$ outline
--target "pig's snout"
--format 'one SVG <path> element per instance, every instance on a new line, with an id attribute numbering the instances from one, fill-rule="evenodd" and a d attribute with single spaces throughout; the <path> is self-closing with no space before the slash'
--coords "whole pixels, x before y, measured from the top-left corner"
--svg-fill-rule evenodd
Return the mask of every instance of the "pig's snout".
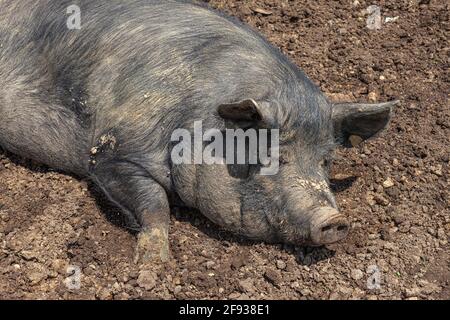
<path id="1" fill-rule="evenodd" d="M 345 238 L 348 234 L 350 227 L 347 219 L 334 208 L 330 207 L 321 207 L 315 209 L 311 212 L 310 229 L 310 234 L 311 240 L 314 245 L 319 245 L 330 244 L 341 240 Z"/>

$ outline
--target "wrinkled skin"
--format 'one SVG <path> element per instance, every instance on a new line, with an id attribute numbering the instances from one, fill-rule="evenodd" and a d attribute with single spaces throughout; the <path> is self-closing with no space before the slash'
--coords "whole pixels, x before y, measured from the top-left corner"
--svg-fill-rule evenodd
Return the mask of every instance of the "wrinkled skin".
<path id="1" fill-rule="evenodd" d="M 139 230 L 136 261 L 166 261 L 170 258 L 168 243 L 170 199 L 179 198 L 187 206 L 199 209 L 204 215 L 224 228 L 251 238 L 271 242 L 326 244 L 343 239 L 348 233 L 349 223 L 338 210 L 327 180 L 327 162 L 337 145 L 351 146 L 351 141 L 362 141 L 375 135 L 387 125 L 393 104 L 358 105 L 354 104 L 332 104 L 300 70 L 258 34 L 241 23 L 202 6 L 185 1 L 162 1 L 138 0 L 130 2 L 103 0 L 56 1 L 0 0 L 0 147 L 55 168 L 89 178 L 130 218 L 130 228 Z M 176 128 L 192 129 L 194 121 L 202 120 L 205 128 L 263 128 L 280 130 L 280 171 L 274 176 L 261 176 L 257 165 L 234 167 L 222 165 L 173 165 L 170 156 L 173 145 L 169 138 Z M 82 30 L 68 30 L 66 8 L 73 4 L 79 5 L 82 15 Z"/>

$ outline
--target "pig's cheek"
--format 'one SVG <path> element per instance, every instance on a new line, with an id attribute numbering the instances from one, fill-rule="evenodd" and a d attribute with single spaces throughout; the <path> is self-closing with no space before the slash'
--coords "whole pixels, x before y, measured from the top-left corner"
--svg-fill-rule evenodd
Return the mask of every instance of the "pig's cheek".
<path id="1" fill-rule="evenodd" d="M 221 226 L 229 230 L 237 232 L 241 231 L 241 209 L 240 196 L 236 184 L 239 181 L 229 175 L 226 166 L 222 165 L 207 165 L 197 169 L 198 178 L 197 195 L 197 208 L 206 216 L 211 220 Z"/>
<path id="2" fill-rule="evenodd" d="M 194 189 L 196 178 L 196 169 L 194 165 L 178 165 L 173 167 L 172 172 L 172 179 L 177 193 L 186 206 L 191 207 L 196 207 L 196 195 L 197 191 Z"/>
<path id="3" fill-rule="evenodd" d="M 254 211 L 245 211 L 242 218 L 243 226 L 242 226 L 246 236 L 252 239 L 257 240 L 263 240 L 268 242 L 275 241 L 275 236 L 274 231 L 271 227 L 269 223 L 263 213 Z"/>
<path id="4" fill-rule="evenodd" d="M 201 212 L 213 222 L 228 230 L 236 232 L 240 232 L 241 228 L 240 207 L 240 203 L 236 201 L 231 201 L 235 196 L 222 193 L 220 196 L 225 198 L 229 197 L 227 202 L 221 199 L 217 199 L 217 195 L 206 194 L 202 194 L 199 199 L 199 208 Z"/>

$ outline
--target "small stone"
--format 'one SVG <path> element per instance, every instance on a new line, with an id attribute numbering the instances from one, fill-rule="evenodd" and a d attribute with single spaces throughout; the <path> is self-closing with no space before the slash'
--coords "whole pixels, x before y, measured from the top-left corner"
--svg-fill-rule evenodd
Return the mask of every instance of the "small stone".
<path id="1" fill-rule="evenodd" d="M 386 179 L 383 183 L 383 187 L 386 188 L 390 188 L 394 186 L 394 183 L 392 179 L 390 178 Z"/>
<path id="2" fill-rule="evenodd" d="M 115 301 L 116 300 L 125 301 L 130 299 L 130 295 L 128 293 L 124 292 L 121 292 L 114 296 Z"/>
<path id="3" fill-rule="evenodd" d="M 300 289 L 300 293 L 301 295 L 307 297 L 305 296 L 310 296 L 312 293 L 313 292 L 309 289 L 306 288 L 301 290 Z"/>
<path id="4" fill-rule="evenodd" d="M 286 263 L 282 260 L 277 260 L 276 265 L 278 269 L 282 270 L 286 269 Z"/>
<path id="5" fill-rule="evenodd" d="M 174 294 L 176 295 L 180 293 L 182 289 L 183 288 L 179 285 L 175 287 L 174 290 Z"/>
<path id="6" fill-rule="evenodd" d="M 102 288 L 96 293 L 96 297 L 101 300 L 108 300 L 112 299 L 112 295 L 111 290 L 110 290 L 107 288 Z"/>
<path id="7" fill-rule="evenodd" d="M 31 285 L 36 285 L 38 284 L 48 276 L 46 274 L 39 271 L 34 271 L 36 272 L 31 272 L 27 274 L 28 279 L 31 281 Z"/>
<path id="8" fill-rule="evenodd" d="M 340 297 L 338 293 L 336 292 L 332 292 L 329 296 L 329 300 L 339 300 Z"/>
<path id="9" fill-rule="evenodd" d="M 439 164 L 435 166 L 431 166 L 430 168 L 431 172 L 440 177 L 443 175 L 442 169 L 442 165 Z"/>
<path id="10" fill-rule="evenodd" d="M 247 279 L 239 281 L 239 286 L 242 292 L 248 293 L 252 293 L 255 291 L 255 287 L 252 279 Z"/>
<path id="11" fill-rule="evenodd" d="M 252 11 L 255 11 L 253 12 L 258 13 L 266 16 L 274 14 L 272 12 L 261 8 L 253 8 Z"/>
<path id="12" fill-rule="evenodd" d="M 369 100 L 373 102 L 376 102 L 378 100 L 378 96 L 376 92 L 369 92 L 368 97 Z"/>
<path id="13" fill-rule="evenodd" d="M 382 194 L 378 194 L 378 193 L 374 195 L 374 199 L 376 203 L 383 206 L 387 206 L 389 204 L 389 200 L 385 198 Z"/>
<path id="14" fill-rule="evenodd" d="M 207 269 L 212 269 L 215 264 L 215 262 L 213 261 L 207 261 L 206 264 L 205 263 Z"/>
<path id="15" fill-rule="evenodd" d="M 115 292 L 119 292 L 121 288 L 119 283 L 118 282 L 114 282 L 114 283 L 112 287 L 113 291 Z"/>
<path id="16" fill-rule="evenodd" d="M 42 280 L 46 279 L 48 276 L 47 272 L 43 265 L 36 263 L 34 263 L 29 266 L 29 272 L 27 272 L 27 276 L 31 283 L 31 285 L 35 285 L 39 284 Z"/>
<path id="17" fill-rule="evenodd" d="M 232 269 L 233 267 L 236 271 L 237 270 L 243 266 L 245 266 L 247 262 L 247 257 L 243 255 L 239 255 L 234 257 L 231 263 Z"/>
<path id="18" fill-rule="evenodd" d="M 351 142 L 352 147 L 357 147 L 362 143 L 363 139 L 359 136 L 355 135 L 351 135 L 349 138 L 350 144 Z"/>
<path id="19" fill-rule="evenodd" d="M 416 287 L 414 287 L 410 289 L 406 289 L 404 293 L 406 298 L 408 298 L 415 297 L 419 295 L 421 291 L 420 288 Z"/>
<path id="20" fill-rule="evenodd" d="M 379 238 L 379 235 L 377 234 L 369 234 L 368 239 L 371 240 L 375 240 Z"/>
<path id="21" fill-rule="evenodd" d="M 157 276 L 154 272 L 146 270 L 142 270 L 144 271 L 141 271 L 137 280 L 137 284 L 142 288 L 146 289 L 148 291 L 153 289 L 156 285 Z"/>
<path id="22" fill-rule="evenodd" d="M 338 289 L 343 295 L 348 296 L 353 292 L 353 289 L 349 287 L 344 286 L 340 286 Z"/>
<path id="23" fill-rule="evenodd" d="M 393 219 L 395 223 L 397 226 L 402 224 L 406 221 L 406 217 L 402 214 L 400 213 L 396 213 L 393 215 Z"/>
<path id="24" fill-rule="evenodd" d="M 232 292 L 229 296 L 229 299 L 236 300 L 240 298 L 241 294 L 236 292 L 233 293 Z"/>
<path id="25" fill-rule="evenodd" d="M 264 276 L 268 282 L 272 283 L 274 286 L 279 287 L 281 282 L 282 278 L 278 272 L 272 269 L 268 269 L 265 273 Z"/>
<path id="26" fill-rule="evenodd" d="M 354 269 L 351 271 L 351 275 L 352 279 L 356 280 L 357 281 L 362 279 L 364 275 L 362 271 L 359 269 Z"/>
<path id="27" fill-rule="evenodd" d="M 394 232 L 391 228 L 387 227 L 384 227 L 380 232 L 381 238 L 382 240 L 389 241 L 392 239 L 392 236 Z"/>
<path id="28" fill-rule="evenodd" d="M 418 284 L 422 287 L 421 292 L 427 295 L 433 294 L 434 293 L 438 293 L 442 291 L 441 287 L 438 285 L 434 283 L 431 283 L 425 280 L 420 280 Z"/>
<path id="29" fill-rule="evenodd" d="M 437 232 L 437 237 L 442 240 L 445 240 L 447 237 L 446 233 L 444 228 L 439 228 Z"/>
<path id="30" fill-rule="evenodd" d="M 24 250 L 20 252 L 20 254 L 26 261 L 37 260 L 37 253 L 36 253 L 32 251 Z"/>
<path id="31" fill-rule="evenodd" d="M 68 265 L 67 261 L 60 259 L 54 259 L 52 263 L 52 269 L 60 274 L 65 274 L 67 273 L 67 269 Z"/>
<path id="32" fill-rule="evenodd" d="M 376 200 L 375 202 L 373 194 L 369 193 L 367 193 L 366 197 L 366 201 L 370 206 L 374 206 L 376 204 Z"/>
<path id="33" fill-rule="evenodd" d="M 184 235 L 181 235 L 178 241 L 179 241 L 180 244 L 182 244 L 188 240 L 188 237 Z"/>
<path id="34" fill-rule="evenodd" d="M 390 264 L 395 267 L 398 266 L 399 262 L 399 259 L 396 257 L 394 256 L 390 258 Z"/>

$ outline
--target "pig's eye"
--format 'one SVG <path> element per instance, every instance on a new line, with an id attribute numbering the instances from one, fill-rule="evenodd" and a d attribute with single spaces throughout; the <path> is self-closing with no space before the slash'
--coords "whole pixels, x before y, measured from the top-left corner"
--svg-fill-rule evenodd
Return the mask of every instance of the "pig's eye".
<path id="1" fill-rule="evenodd" d="M 279 160 L 280 165 L 285 165 L 289 163 L 289 161 L 285 158 L 282 156 L 281 157 L 280 155 Z"/>
<path id="2" fill-rule="evenodd" d="M 324 158 L 326 159 L 322 159 L 320 163 L 321 167 L 322 167 L 327 170 L 330 168 L 331 161 L 329 160 L 331 159 Z"/>
<path id="3" fill-rule="evenodd" d="M 242 179 L 246 179 L 249 177 L 250 173 L 250 166 L 248 165 L 239 165 L 236 164 L 232 165 L 228 165 L 227 168 L 229 173 L 232 177 Z"/>

